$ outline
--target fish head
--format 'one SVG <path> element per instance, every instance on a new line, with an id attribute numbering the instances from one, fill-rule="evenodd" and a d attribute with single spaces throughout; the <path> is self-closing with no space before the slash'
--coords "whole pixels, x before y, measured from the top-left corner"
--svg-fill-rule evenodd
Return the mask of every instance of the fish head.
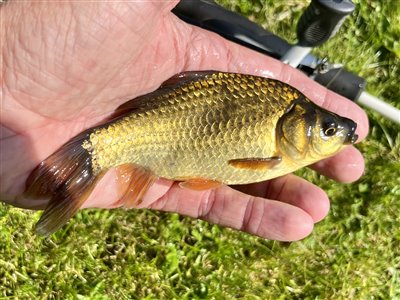
<path id="1" fill-rule="evenodd" d="M 303 165 L 307 165 L 322 159 L 333 155 L 339 151 L 346 145 L 355 143 L 358 137 L 355 133 L 357 125 L 353 120 L 338 115 L 322 108 L 318 106 L 302 95 L 299 99 L 295 100 L 282 116 L 278 122 L 277 131 L 277 139 L 279 148 L 281 152 L 288 156 L 294 161 L 298 162 Z"/>

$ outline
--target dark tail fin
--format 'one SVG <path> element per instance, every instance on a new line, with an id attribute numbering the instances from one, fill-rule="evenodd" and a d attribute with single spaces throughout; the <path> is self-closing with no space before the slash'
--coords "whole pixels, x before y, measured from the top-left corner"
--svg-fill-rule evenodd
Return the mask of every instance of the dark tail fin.
<path id="1" fill-rule="evenodd" d="M 49 199 L 49 202 L 44 212 L 36 226 L 37 233 L 47 236 L 54 232 L 64 225 L 78 210 L 89 196 L 95 185 L 102 174 L 93 174 L 91 155 L 82 145 L 89 137 L 90 130 L 80 134 L 65 144 L 57 151 L 41 163 L 31 174 L 26 182 L 26 188 L 24 194 L 24 198 L 31 199 Z"/>

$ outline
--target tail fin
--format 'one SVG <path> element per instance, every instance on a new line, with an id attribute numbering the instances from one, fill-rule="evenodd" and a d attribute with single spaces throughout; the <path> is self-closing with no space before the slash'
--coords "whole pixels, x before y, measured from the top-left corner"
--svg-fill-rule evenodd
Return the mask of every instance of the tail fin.
<path id="1" fill-rule="evenodd" d="M 91 131 L 87 131 L 78 135 L 66 143 L 57 151 L 41 163 L 31 174 L 26 182 L 26 188 L 23 197 L 29 199 L 49 199 L 49 203 L 36 226 L 37 233 L 47 236 L 54 232 L 64 225 L 79 209 L 88 197 L 99 179 L 101 178 L 102 174 L 93 174 L 91 155 L 82 145 L 89 137 Z"/>

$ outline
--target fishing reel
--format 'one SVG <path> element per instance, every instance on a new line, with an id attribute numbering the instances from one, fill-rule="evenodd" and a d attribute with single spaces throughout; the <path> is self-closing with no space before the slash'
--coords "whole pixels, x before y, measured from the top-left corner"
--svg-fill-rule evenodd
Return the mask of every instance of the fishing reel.
<path id="1" fill-rule="evenodd" d="M 365 91 L 366 81 L 361 77 L 344 69 L 342 65 L 329 63 L 326 58 L 319 58 L 310 54 L 312 48 L 320 45 L 336 34 L 346 17 L 354 11 L 355 5 L 349 0 L 313 0 L 304 12 L 297 25 L 297 38 L 299 42 L 295 45 L 291 45 L 283 39 L 240 15 L 221 7 L 212 0 L 181 0 L 179 4 L 174 8 L 173 12 L 184 21 L 191 24 L 219 34 L 225 38 L 239 44 L 282 61 L 302 71 L 312 79 L 331 90 L 351 100 L 359 103 L 377 112 L 400 125 L 400 110 L 377 98 Z"/>

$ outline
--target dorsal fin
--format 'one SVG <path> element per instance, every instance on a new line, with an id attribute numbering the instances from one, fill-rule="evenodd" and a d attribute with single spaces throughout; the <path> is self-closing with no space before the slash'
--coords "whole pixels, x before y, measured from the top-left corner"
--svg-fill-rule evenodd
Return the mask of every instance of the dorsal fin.
<path id="1" fill-rule="evenodd" d="M 173 76 L 165 81 L 161 84 L 160 88 L 174 88 L 176 87 L 184 84 L 191 81 L 195 81 L 200 80 L 204 78 L 208 75 L 212 75 L 213 74 L 218 73 L 218 71 L 209 70 L 207 71 L 189 71 L 180 73 Z"/>
<path id="2" fill-rule="evenodd" d="M 110 119 L 115 119 L 133 111 L 143 106 L 143 104 L 153 99 L 162 94 L 169 93 L 167 92 L 179 86 L 183 85 L 191 81 L 195 81 L 200 80 L 204 78 L 208 75 L 218 73 L 218 71 L 189 71 L 180 73 L 173 76 L 162 83 L 160 87 L 156 90 L 152 92 L 135 98 L 126 102 L 119 106 Z"/>

